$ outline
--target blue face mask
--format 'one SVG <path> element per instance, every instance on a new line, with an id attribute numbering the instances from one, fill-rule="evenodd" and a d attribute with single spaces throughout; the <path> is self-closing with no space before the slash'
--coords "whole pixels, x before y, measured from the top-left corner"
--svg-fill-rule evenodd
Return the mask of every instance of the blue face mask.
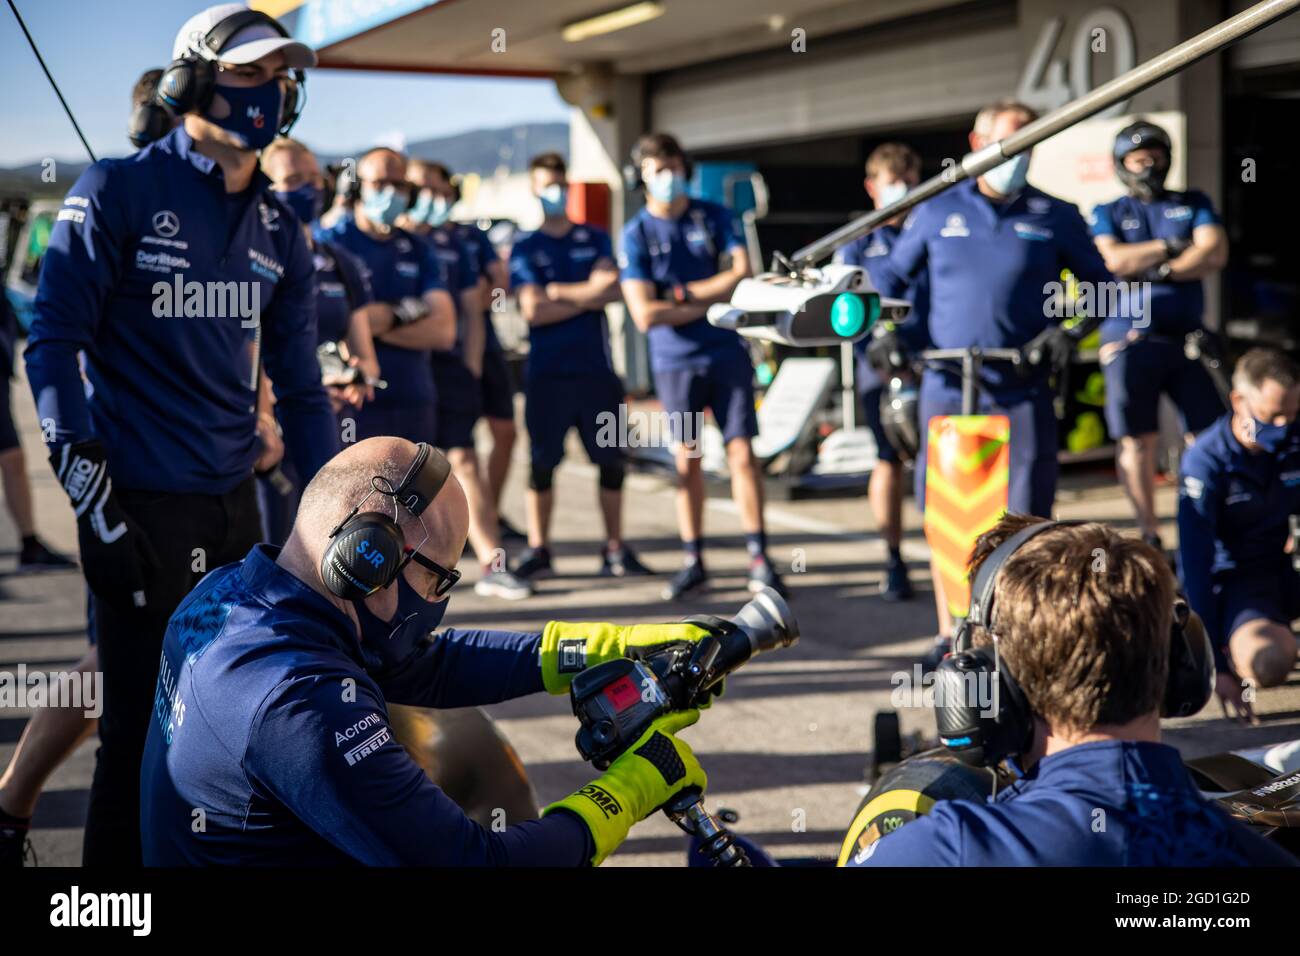
<path id="1" fill-rule="evenodd" d="M 370 191 L 363 189 L 362 200 L 362 209 L 366 217 L 385 226 L 392 226 L 407 208 L 408 199 L 405 193 L 399 193 L 395 187 L 388 186 L 380 190 Z"/>
<path id="2" fill-rule="evenodd" d="M 685 176 L 679 173 L 663 170 L 650 178 L 646 183 L 647 191 L 651 198 L 663 203 L 668 204 L 687 194 L 688 185 Z"/>
<path id="3" fill-rule="evenodd" d="M 367 659 L 368 669 L 375 670 L 402 663 L 433 630 L 439 626 L 446 612 L 449 598 L 429 603 L 407 582 L 405 574 L 400 573 L 397 580 L 397 606 L 394 616 L 385 622 L 369 611 L 363 600 L 353 602 L 360 627 L 363 652 Z"/>
<path id="4" fill-rule="evenodd" d="M 449 220 L 451 212 L 451 205 L 444 196 L 434 197 L 430 205 L 430 208 L 423 221 L 434 227 L 441 226 Z"/>
<path id="5" fill-rule="evenodd" d="M 1029 152 L 1024 152 L 983 174 L 983 178 L 992 189 L 1001 195 L 1008 196 L 1016 194 L 1026 185 L 1030 156 Z"/>
<path id="6" fill-rule="evenodd" d="M 278 134 L 283 98 L 283 91 L 279 80 L 272 80 L 258 86 L 250 87 L 217 86 L 215 92 L 229 104 L 230 112 L 228 116 L 219 119 L 208 113 L 205 117 L 215 124 L 239 137 L 247 150 L 259 150 L 270 144 Z"/>
<path id="7" fill-rule="evenodd" d="M 891 204 L 897 201 L 905 196 L 909 188 L 906 182 L 901 181 L 897 181 L 893 183 L 879 187 L 878 191 L 879 195 L 879 202 L 877 208 L 882 208 Z"/>
<path id="8" fill-rule="evenodd" d="M 541 191 L 539 199 L 545 216 L 550 217 L 562 216 L 566 214 L 567 204 L 567 188 L 559 184 L 552 184 Z"/>
<path id="9" fill-rule="evenodd" d="M 418 195 L 415 202 L 410 207 L 408 213 L 409 217 L 414 220 L 421 223 L 426 222 L 428 217 L 432 210 L 433 204 L 433 200 L 431 195 L 427 190 L 422 190 Z"/>
<path id="10" fill-rule="evenodd" d="M 315 221 L 320 215 L 323 197 L 320 189 L 312 183 L 306 183 L 296 189 L 288 191 L 275 191 L 274 195 L 294 212 L 302 223 L 309 224 Z"/>
<path id="11" fill-rule="evenodd" d="M 1291 424 L 1278 425 L 1263 421 L 1252 417 L 1254 435 L 1253 442 L 1263 451 L 1270 454 L 1278 452 L 1291 431 Z"/>

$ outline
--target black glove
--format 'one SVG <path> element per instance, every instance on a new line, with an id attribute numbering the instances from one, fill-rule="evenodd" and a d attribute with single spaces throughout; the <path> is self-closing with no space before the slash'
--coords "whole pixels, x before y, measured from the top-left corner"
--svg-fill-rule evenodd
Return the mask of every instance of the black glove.
<path id="1" fill-rule="evenodd" d="M 883 330 L 872 334 L 866 350 L 867 361 L 876 372 L 884 376 L 891 376 L 898 371 L 907 368 L 910 363 L 910 354 L 908 348 L 897 333 L 891 329 Z"/>
<path id="2" fill-rule="evenodd" d="M 142 531 L 127 516 L 113 494 L 102 443 L 94 439 L 60 447 L 51 456 L 51 463 L 74 508 L 77 519 L 81 560 L 86 582 L 97 599 L 122 612 L 145 607 L 147 603 L 146 586 L 149 573 L 159 565 L 156 554 Z"/>
<path id="3" fill-rule="evenodd" d="M 402 298 L 399 302 L 391 305 L 393 311 L 395 323 L 399 326 L 407 325 L 426 317 L 431 311 L 428 304 L 422 298 L 411 296 Z"/>
<path id="4" fill-rule="evenodd" d="M 1134 277 L 1135 281 L 1144 282 L 1160 283 L 1172 281 L 1170 277 L 1170 267 L 1167 259 L 1166 261 L 1150 267 L 1140 273 Z"/>
<path id="5" fill-rule="evenodd" d="M 1023 351 L 1026 364 L 1031 367 L 1040 367 L 1045 365 L 1053 369 L 1064 368 L 1069 361 L 1075 347 L 1076 341 L 1066 330 L 1058 326 L 1052 326 L 1040 333 L 1024 346 Z"/>

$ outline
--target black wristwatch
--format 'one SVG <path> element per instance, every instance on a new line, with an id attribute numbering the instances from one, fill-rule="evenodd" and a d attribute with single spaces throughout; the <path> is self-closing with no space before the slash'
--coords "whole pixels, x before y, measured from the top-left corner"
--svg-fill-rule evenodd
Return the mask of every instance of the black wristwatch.
<path id="1" fill-rule="evenodd" d="M 1172 273 L 1172 267 L 1170 262 L 1166 261 L 1159 264 L 1156 268 L 1156 274 L 1158 281 L 1167 281 Z"/>
<path id="2" fill-rule="evenodd" d="M 684 284 L 673 285 L 672 293 L 674 302 L 679 305 L 689 303 L 692 299 L 688 286 Z"/>

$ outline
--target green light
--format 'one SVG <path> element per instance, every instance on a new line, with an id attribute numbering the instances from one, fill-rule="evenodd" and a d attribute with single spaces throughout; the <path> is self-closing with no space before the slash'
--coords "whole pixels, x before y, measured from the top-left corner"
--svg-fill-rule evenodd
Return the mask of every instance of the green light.
<path id="1" fill-rule="evenodd" d="M 867 322 L 867 310 L 861 298 L 853 293 L 844 292 L 838 295 L 833 302 L 830 311 L 830 320 L 832 328 L 840 337 L 852 338 L 859 334 Z M 879 313 L 878 299 L 875 299 L 873 312 Z"/>

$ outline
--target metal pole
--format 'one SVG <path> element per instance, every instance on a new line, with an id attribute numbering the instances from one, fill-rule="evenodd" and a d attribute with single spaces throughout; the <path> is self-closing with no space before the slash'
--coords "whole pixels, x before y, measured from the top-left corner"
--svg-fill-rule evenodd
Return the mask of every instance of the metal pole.
<path id="1" fill-rule="evenodd" d="M 884 223 L 966 179 L 979 176 L 1008 159 L 1088 117 L 1149 87 L 1197 61 L 1293 12 L 1300 7 L 1300 0 L 1265 0 L 1115 78 L 1077 99 L 1028 124 L 1004 139 L 965 156 L 960 163 L 922 183 L 896 202 L 871 212 L 795 252 L 790 261 L 798 268 L 810 267 L 829 256 L 841 245 L 873 231 Z"/>

